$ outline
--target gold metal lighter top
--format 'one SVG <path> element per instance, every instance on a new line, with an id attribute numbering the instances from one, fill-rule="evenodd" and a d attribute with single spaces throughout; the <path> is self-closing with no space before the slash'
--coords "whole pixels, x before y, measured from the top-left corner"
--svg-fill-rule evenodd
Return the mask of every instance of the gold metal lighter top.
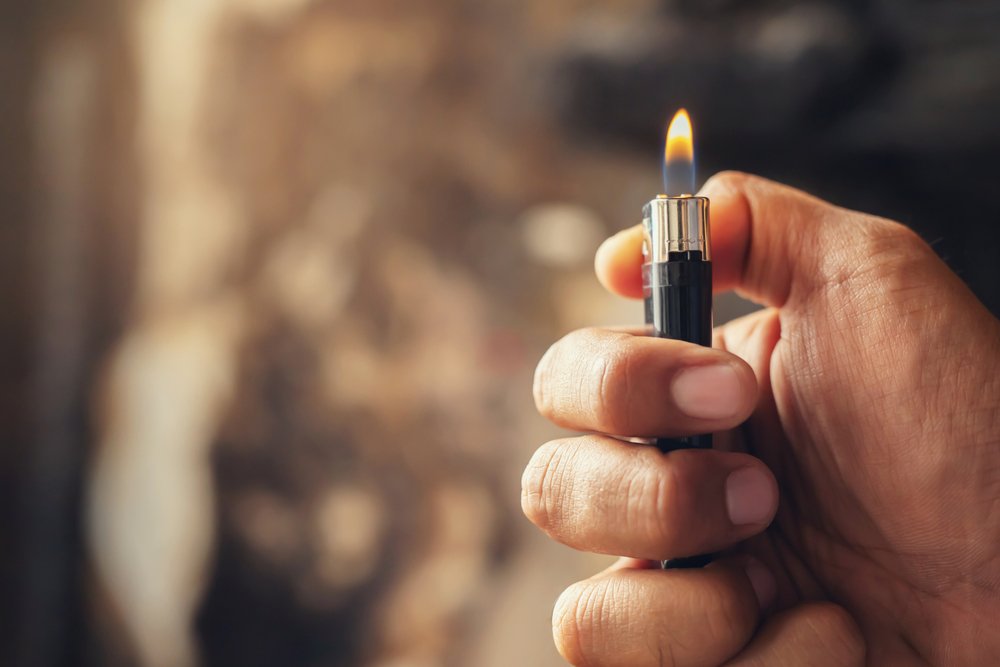
<path id="1" fill-rule="evenodd" d="M 645 263 L 656 263 L 668 261 L 670 253 L 695 251 L 701 252 L 701 261 L 711 261 L 709 227 L 709 199 L 705 197 L 687 195 L 675 197 L 659 195 L 643 207 L 643 229 L 644 233 L 643 254 Z"/>

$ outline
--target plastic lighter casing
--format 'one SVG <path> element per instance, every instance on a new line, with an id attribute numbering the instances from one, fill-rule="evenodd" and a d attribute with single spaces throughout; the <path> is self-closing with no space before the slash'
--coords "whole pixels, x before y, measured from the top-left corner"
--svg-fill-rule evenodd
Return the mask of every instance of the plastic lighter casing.
<path id="1" fill-rule="evenodd" d="M 690 196 L 671 197 L 659 195 L 644 206 L 643 213 L 643 251 L 644 261 L 642 269 L 646 324 L 650 326 L 654 335 L 709 346 L 712 341 L 712 279 L 709 228 L 709 201 L 706 197 Z M 662 451 L 689 448 L 711 448 L 711 433 L 681 438 L 661 438 L 656 441 Z"/>
<path id="2" fill-rule="evenodd" d="M 712 341 L 712 279 L 709 228 L 709 200 L 703 197 L 691 196 L 670 197 L 660 194 L 643 208 L 643 286 L 645 305 L 645 320 L 654 335 L 709 346 Z M 682 449 L 704 449 L 712 447 L 711 433 L 679 438 L 657 438 L 654 443 L 664 453 Z M 663 568 L 670 569 L 701 567 L 711 561 L 711 555 L 697 555 L 663 562 Z"/>

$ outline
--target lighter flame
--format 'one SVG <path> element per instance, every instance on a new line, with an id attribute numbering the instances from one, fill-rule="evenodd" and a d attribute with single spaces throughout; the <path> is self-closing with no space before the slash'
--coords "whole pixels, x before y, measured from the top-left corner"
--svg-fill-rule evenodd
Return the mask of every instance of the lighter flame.
<path id="1" fill-rule="evenodd" d="M 693 131 L 688 113 L 683 108 L 677 111 L 670 124 L 667 133 L 664 158 L 667 165 L 673 161 L 680 160 L 692 162 L 694 154 L 693 147 Z"/>

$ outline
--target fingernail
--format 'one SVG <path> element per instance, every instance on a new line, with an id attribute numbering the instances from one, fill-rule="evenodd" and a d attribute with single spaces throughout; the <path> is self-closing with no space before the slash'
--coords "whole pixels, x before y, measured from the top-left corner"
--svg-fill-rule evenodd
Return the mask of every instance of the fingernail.
<path id="1" fill-rule="evenodd" d="M 728 363 L 715 365 L 699 366 L 686 369 L 680 372 L 673 381 L 671 391 L 675 405 L 688 416 L 701 419 L 720 419 L 735 416 L 743 405 L 742 385 L 736 369 Z"/>
<path id="2" fill-rule="evenodd" d="M 731 473 L 726 480 L 725 487 L 727 511 L 731 522 L 736 526 L 751 524 L 762 523 L 771 518 L 776 501 L 775 492 L 768 475 L 756 468 L 742 468 Z"/>
<path id="3" fill-rule="evenodd" d="M 772 604 L 776 595 L 776 582 L 769 569 L 756 559 L 751 558 L 746 565 L 745 570 L 753 588 L 761 609 L 765 609 Z"/>

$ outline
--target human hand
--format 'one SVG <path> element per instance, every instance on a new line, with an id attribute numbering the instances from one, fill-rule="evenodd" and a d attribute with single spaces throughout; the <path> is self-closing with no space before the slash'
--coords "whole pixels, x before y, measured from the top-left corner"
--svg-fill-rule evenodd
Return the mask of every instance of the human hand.
<path id="1" fill-rule="evenodd" d="M 556 343 L 539 362 L 533 391 L 539 411 L 557 424 L 591 434 L 547 443 L 535 453 L 522 478 L 522 507 L 529 518 L 554 538 L 577 549 L 626 556 L 608 570 L 569 588 L 557 601 L 552 624 L 559 652 L 575 666 L 617 666 L 1000 665 L 1000 325 L 922 240 L 900 224 L 833 206 L 793 189 L 745 174 L 716 175 L 702 190 L 712 201 L 713 277 L 717 291 L 733 289 L 769 308 L 716 329 L 714 349 L 598 328 L 574 332 Z M 641 232 L 634 227 L 609 239 L 598 252 L 596 269 L 603 284 L 617 294 L 641 298 Z M 677 436 L 715 431 L 716 451 L 678 451 L 669 454 L 602 435 Z M 720 551 L 722 557 L 703 570 L 658 570 L 653 560 Z"/>

